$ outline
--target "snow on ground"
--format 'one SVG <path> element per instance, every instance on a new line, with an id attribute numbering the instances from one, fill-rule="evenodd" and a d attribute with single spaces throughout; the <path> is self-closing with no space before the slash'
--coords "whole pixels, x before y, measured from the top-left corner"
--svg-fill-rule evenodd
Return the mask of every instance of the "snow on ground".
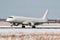
<path id="1" fill-rule="evenodd" d="M 43 33 L 42 34 L 47 33 L 51 34 L 49 33 L 60 33 L 60 29 L 26 29 L 22 28 L 24 29 L 0 29 L 0 33 L 7 33 L 5 34 L 15 33 L 16 34 L 22 32 L 27 34 L 30 33 L 41 33 L 39 34 Z"/>

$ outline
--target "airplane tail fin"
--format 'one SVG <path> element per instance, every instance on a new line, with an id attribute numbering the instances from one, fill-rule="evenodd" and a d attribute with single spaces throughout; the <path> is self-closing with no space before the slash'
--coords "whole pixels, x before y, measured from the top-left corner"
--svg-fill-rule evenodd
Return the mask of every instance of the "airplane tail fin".
<path id="1" fill-rule="evenodd" d="M 48 14 L 48 9 L 47 9 L 42 19 L 47 21 L 48 17 L 47 18 Z"/>

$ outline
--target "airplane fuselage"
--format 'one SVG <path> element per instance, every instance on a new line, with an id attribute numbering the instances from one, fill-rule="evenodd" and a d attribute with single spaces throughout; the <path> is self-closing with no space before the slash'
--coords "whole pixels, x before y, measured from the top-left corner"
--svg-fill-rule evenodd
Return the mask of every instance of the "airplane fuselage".
<path id="1" fill-rule="evenodd" d="M 38 18 L 34 18 L 24 17 L 12 16 L 10 16 L 14 18 L 8 18 L 7 21 L 12 22 L 19 22 L 17 23 L 22 22 L 35 22 L 33 23 L 38 22 L 46 22 L 46 21 Z"/>

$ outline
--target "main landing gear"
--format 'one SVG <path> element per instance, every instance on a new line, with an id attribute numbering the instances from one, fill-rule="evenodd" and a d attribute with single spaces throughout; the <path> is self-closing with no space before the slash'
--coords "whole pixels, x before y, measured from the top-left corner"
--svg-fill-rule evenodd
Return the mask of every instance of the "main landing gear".
<path id="1" fill-rule="evenodd" d="M 22 28 L 25 28 L 25 26 L 26 25 L 22 24 Z"/>
<path id="2" fill-rule="evenodd" d="M 22 25 L 22 28 L 25 28 L 25 25 Z M 37 28 L 34 26 L 36 25 L 32 26 L 32 28 Z"/>
<path id="3" fill-rule="evenodd" d="M 22 28 L 25 28 L 25 25 L 22 25 Z M 36 28 L 34 24 L 32 27 L 32 28 Z"/>
<path id="4" fill-rule="evenodd" d="M 32 27 L 32 28 L 36 28 L 34 24 Z"/>
<path id="5" fill-rule="evenodd" d="M 35 25 L 36 24 L 30 23 L 29 22 L 29 26 L 33 27 L 31 28 L 36 28 Z M 24 24 L 22 24 L 22 28 L 25 28 L 26 25 Z"/>

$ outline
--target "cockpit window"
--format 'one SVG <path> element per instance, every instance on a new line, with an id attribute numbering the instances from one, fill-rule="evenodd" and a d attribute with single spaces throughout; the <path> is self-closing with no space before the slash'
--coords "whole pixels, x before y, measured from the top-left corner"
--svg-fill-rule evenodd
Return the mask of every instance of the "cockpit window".
<path id="1" fill-rule="evenodd" d="M 12 18 L 14 17 L 10 17 L 8 18 Z"/>

